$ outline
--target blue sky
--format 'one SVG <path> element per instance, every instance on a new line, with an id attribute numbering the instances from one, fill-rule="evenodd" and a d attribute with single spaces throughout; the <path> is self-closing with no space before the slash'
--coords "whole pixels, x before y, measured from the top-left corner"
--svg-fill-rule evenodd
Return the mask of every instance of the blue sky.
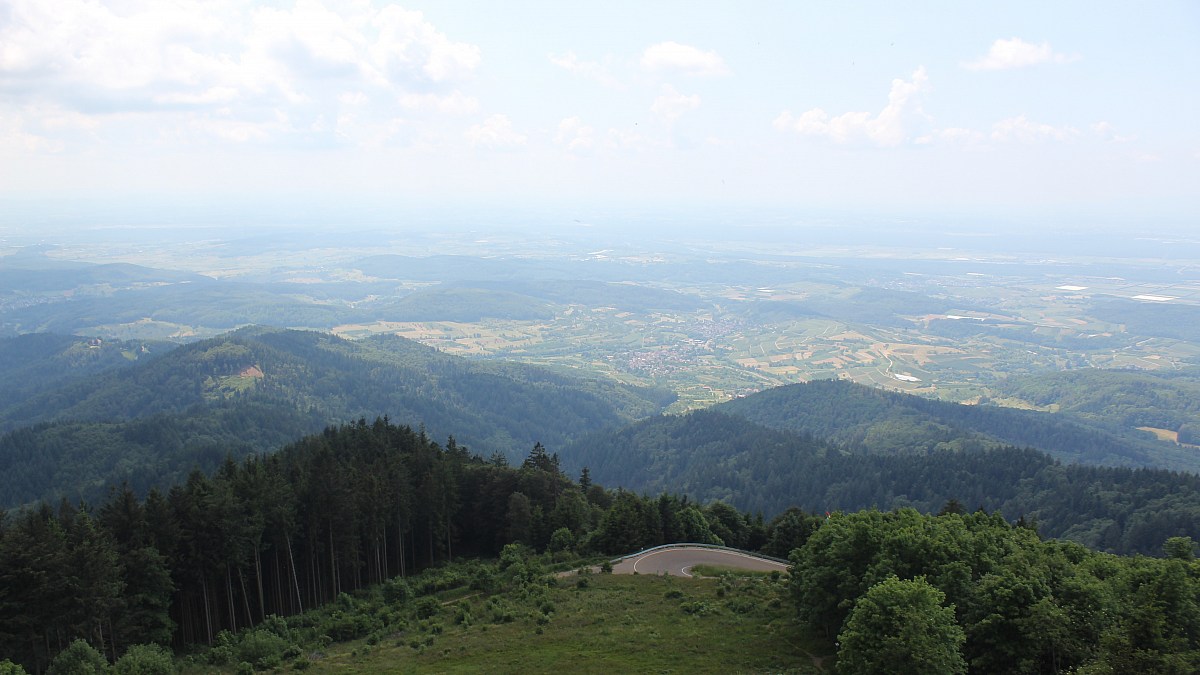
<path id="1" fill-rule="evenodd" d="M 153 200 L 168 205 L 232 199 L 244 204 L 372 204 L 384 210 L 405 205 L 503 204 L 516 210 L 598 204 L 674 209 L 829 209 L 847 212 L 1085 214 L 1193 222 L 1200 206 L 1200 2 L 1053 2 L 964 3 L 688 2 L 304 2 L 0 0 L 0 198 L 47 209 L 72 200 Z"/>

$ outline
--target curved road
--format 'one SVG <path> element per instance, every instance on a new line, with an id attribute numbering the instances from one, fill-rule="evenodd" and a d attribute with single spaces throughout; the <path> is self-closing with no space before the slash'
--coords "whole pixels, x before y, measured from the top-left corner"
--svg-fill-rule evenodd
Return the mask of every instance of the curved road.
<path id="1" fill-rule="evenodd" d="M 651 551 L 643 554 L 625 559 L 613 566 L 613 573 L 634 574 L 667 574 L 678 576 L 691 577 L 691 569 L 698 565 L 708 565 L 762 572 L 778 571 L 786 572 L 788 568 L 787 564 L 737 552 L 704 548 L 670 548 Z"/>

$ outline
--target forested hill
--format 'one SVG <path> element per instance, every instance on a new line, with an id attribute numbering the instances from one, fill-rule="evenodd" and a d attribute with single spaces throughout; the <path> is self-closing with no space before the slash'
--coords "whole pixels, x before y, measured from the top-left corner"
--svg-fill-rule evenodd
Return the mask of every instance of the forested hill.
<path id="1" fill-rule="evenodd" d="M 94 500 L 104 495 L 105 486 L 129 479 L 139 490 L 180 480 L 194 464 L 211 471 L 227 452 L 236 456 L 271 449 L 332 423 L 386 415 L 397 422 L 423 427 L 433 439 L 455 435 L 458 442 L 485 456 L 498 453 L 517 458 L 539 441 L 557 448 L 580 434 L 620 425 L 658 412 L 673 399 L 670 394 L 518 364 L 468 361 L 395 336 L 378 336 L 357 343 L 314 332 L 250 328 L 181 347 L 157 358 L 67 382 L 0 411 L 0 424 L 11 431 L 16 425 L 35 424 L 0 436 L 0 508 L 60 495 Z"/>
<path id="2" fill-rule="evenodd" d="M 1042 535 L 1074 540 L 1099 550 L 1120 553 L 1154 553 L 1167 536 L 1200 537 L 1200 476 L 1161 470 L 1063 465 L 1041 451 L 1004 446 L 891 455 L 848 453 L 814 438 L 771 429 L 712 410 L 644 420 L 619 431 L 591 434 L 561 452 L 566 466 L 587 465 L 597 482 L 650 493 L 675 490 L 700 501 L 721 499 L 738 508 L 771 516 L 793 505 L 813 512 L 850 511 L 874 507 L 889 509 L 910 506 L 924 512 L 936 512 L 952 499 L 971 510 L 981 508 L 1002 513 L 1007 519 L 1035 521 Z"/>
<path id="3" fill-rule="evenodd" d="M 841 380 L 820 380 L 774 388 L 720 405 L 715 409 L 771 428 L 810 434 L 862 452 L 878 454 L 923 453 L 936 449 L 973 449 L 1011 445 L 1039 448 L 1064 462 L 1084 464 L 1139 467 L 1144 466 L 1200 472 L 1200 452 L 1159 441 L 1131 427 L 1069 413 L 1051 413 L 986 405 L 963 405 L 881 390 Z"/>
<path id="4" fill-rule="evenodd" d="M 3 411 L 38 394 L 62 387 L 70 381 L 82 379 L 101 372 L 123 368 L 167 352 L 175 348 L 174 344 L 157 342 L 105 340 L 69 335 L 36 333 L 0 339 L 0 382 L 5 383 L 0 389 L 0 417 L 4 416 Z"/>
<path id="5" fill-rule="evenodd" d="M 1048 407 L 1087 418 L 1120 425 L 1126 428 L 1151 427 L 1184 433 L 1183 427 L 1200 427 L 1200 370 L 1192 369 L 1166 372 L 1087 369 L 1009 378 L 999 387 L 1003 394 L 1021 399 L 1035 405 Z"/>

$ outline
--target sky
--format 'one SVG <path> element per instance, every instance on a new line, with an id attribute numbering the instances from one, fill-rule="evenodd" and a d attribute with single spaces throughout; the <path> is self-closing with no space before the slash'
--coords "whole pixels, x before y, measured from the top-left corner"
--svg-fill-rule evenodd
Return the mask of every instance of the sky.
<path id="1" fill-rule="evenodd" d="M 107 213 L 204 209 L 233 218 L 273 212 L 388 213 L 416 205 L 435 211 L 469 204 L 517 211 L 640 207 L 665 213 L 818 210 L 851 213 L 957 214 L 980 218 L 1009 213 L 1108 218 L 1134 227 L 1147 218 L 1200 227 L 1200 2 L 1175 2 L 667 2 L 462 2 L 150 0 L 0 0 L 0 227 L 16 227 L 59 212 L 81 220 L 101 205 Z"/>

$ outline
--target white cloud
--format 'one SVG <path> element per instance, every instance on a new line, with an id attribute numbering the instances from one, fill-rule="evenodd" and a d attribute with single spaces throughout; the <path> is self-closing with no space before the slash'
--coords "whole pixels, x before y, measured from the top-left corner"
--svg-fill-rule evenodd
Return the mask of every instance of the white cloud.
<path id="1" fill-rule="evenodd" d="M 399 99 L 400 105 L 408 109 L 432 111 L 448 115 L 459 116 L 476 113 L 479 108 L 479 103 L 476 98 L 465 95 L 460 91 L 456 90 L 447 95 L 439 95 L 430 93 L 422 94 L 404 94 Z"/>
<path id="2" fill-rule="evenodd" d="M 984 143 L 986 138 L 985 134 L 973 129 L 958 127 L 950 127 L 939 129 L 929 136 L 929 142 L 938 141 L 971 148 L 977 147 Z"/>
<path id="3" fill-rule="evenodd" d="M 997 39 L 991 46 L 987 55 L 977 61 L 963 64 L 965 68 L 972 70 L 1001 70 L 1025 67 L 1049 62 L 1062 63 L 1077 60 L 1078 56 L 1069 56 L 1054 52 L 1048 42 L 1044 42 L 1039 45 L 1028 43 L 1015 37 L 1010 39 Z"/>
<path id="4" fill-rule="evenodd" d="M 397 69 L 402 72 L 415 65 L 434 83 L 461 78 L 474 70 L 481 61 L 480 49 L 474 45 L 453 41 L 425 21 L 421 12 L 405 10 L 395 5 L 389 5 L 379 11 L 372 21 L 378 28 L 378 38 L 372 46 L 375 62 L 387 69 Z"/>
<path id="5" fill-rule="evenodd" d="M 551 54 L 547 57 L 553 65 L 566 70 L 578 76 L 593 80 L 604 86 L 615 89 L 623 89 L 623 84 L 609 72 L 609 68 L 605 65 L 595 61 L 581 61 L 574 52 L 569 51 L 559 56 Z"/>
<path id="6" fill-rule="evenodd" d="M 226 116 L 222 115 L 204 116 L 196 115 L 188 117 L 186 121 L 186 130 L 191 136 L 200 138 L 209 137 L 228 142 L 240 144 L 266 142 L 276 135 L 294 132 L 291 120 L 285 110 L 276 108 L 251 118 Z"/>
<path id="7" fill-rule="evenodd" d="M 1005 119 L 993 125 L 991 140 L 1002 142 L 1014 142 L 1031 143 L 1048 140 L 1055 141 L 1063 141 L 1078 135 L 1079 131 L 1069 126 L 1057 127 L 1048 124 L 1032 122 L 1025 115 L 1021 114 L 1015 117 Z"/>
<path id="8" fill-rule="evenodd" d="M 637 132 L 615 128 L 611 128 L 607 130 L 606 147 L 613 149 L 622 149 L 641 150 L 655 145 L 642 135 Z"/>
<path id="9" fill-rule="evenodd" d="M 695 47 L 669 41 L 650 46 L 642 53 L 641 64 L 645 69 L 653 71 L 677 71 L 691 75 L 723 75 L 730 72 L 721 56 L 716 51 L 704 51 Z"/>
<path id="10" fill-rule="evenodd" d="M 0 106 L 29 120 L 37 107 L 55 106 L 89 116 L 100 126 L 126 121 L 120 116 L 154 114 L 159 133 L 169 137 L 184 129 L 242 142 L 334 128 L 322 120 L 353 117 L 342 108 L 364 105 L 357 97 L 343 97 L 348 90 L 365 96 L 375 119 L 390 119 L 387 109 L 406 96 L 442 97 L 433 105 L 440 111 L 472 111 L 470 100 L 452 87 L 470 77 L 481 61 L 479 47 L 450 39 L 420 14 L 391 4 L 378 9 L 369 2 L 300 0 L 281 6 L 258 6 L 233 0 L 131 0 L 113 4 L 79 0 L 7 0 L 0 28 Z M 277 124 L 272 111 L 283 108 L 295 123 Z M 410 107 L 428 107 L 422 99 L 412 99 Z"/>
<path id="11" fill-rule="evenodd" d="M 651 106 L 651 111 L 663 119 L 671 125 L 687 112 L 696 109 L 700 106 L 701 100 L 698 95 L 685 95 L 677 91 L 671 85 L 666 85 L 663 89 L 663 94 L 657 97 Z"/>
<path id="12" fill-rule="evenodd" d="M 47 106 L 37 108 L 35 118 L 43 129 L 52 130 L 66 129 L 71 130 L 95 130 L 99 125 L 98 121 L 93 117 L 71 110 L 66 110 L 58 106 Z"/>
<path id="13" fill-rule="evenodd" d="M 581 118 L 574 116 L 560 120 L 555 137 L 555 143 L 564 146 L 570 152 L 582 153 L 592 151 L 595 145 L 594 129 L 583 122 Z"/>
<path id="14" fill-rule="evenodd" d="M 43 152 L 60 152 L 63 148 L 63 144 L 59 141 L 34 134 L 25 129 L 23 120 L 19 117 L 0 113 L 0 158 L 5 154 L 45 151 Z"/>
<path id="15" fill-rule="evenodd" d="M 848 112 L 834 116 L 819 108 L 811 109 L 796 117 L 789 111 L 784 111 L 772 123 L 779 131 L 794 131 L 803 135 L 825 136 L 838 143 L 865 140 L 881 146 L 896 146 L 909 139 L 918 124 L 928 120 L 921 108 L 919 98 L 920 94 L 929 90 L 928 78 L 922 66 L 913 73 L 911 80 L 893 79 L 887 105 L 876 115 L 866 112 Z"/>
<path id="16" fill-rule="evenodd" d="M 1114 126 L 1106 121 L 1100 121 L 1090 125 L 1091 130 L 1097 135 L 1110 142 L 1121 143 L 1132 141 L 1136 139 L 1136 136 L 1119 134 Z"/>
<path id="17" fill-rule="evenodd" d="M 480 124 L 471 126 L 467 131 L 465 136 L 472 146 L 494 149 L 510 149 L 525 145 L 527 137 L 516 132 L 507 116 L 502 114 L 492 114 Z"/>

